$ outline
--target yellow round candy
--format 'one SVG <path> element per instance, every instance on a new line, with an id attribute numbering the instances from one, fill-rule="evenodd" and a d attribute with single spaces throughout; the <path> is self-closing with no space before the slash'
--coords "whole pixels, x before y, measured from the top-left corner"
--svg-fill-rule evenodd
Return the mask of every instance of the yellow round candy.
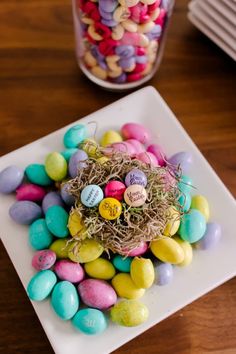
<path id="1" fill-rule="evenodd" d="M 130 273 L 132 279 L 136 286 L 147 289 L 148 288 L 152 286 L 154 281 L 155 275 L 154 267 L 152 261 L 148 259 L 136 257 L 132 260 L 131 264 Z"/>
<path id="2" fill-rule="evenodd" d="M 176 234 L 180 225 L 180 215 L 177 209 L 173 206 L 167 210 L 167 216 L 169 220 L 167 223 L 163 233 L 164 233 L 165 236 L 171 236 L 175 234 Z"/>
<path id="3" fill-rule="evenodd" d="M 122 140 L 123 140 L 121 136 L 118 132 L 111 130 L 108 131 L 103 134 L 105 135 L 103 135 L 100 143 L 102 147 L 106 147 L 108 145 L 118 142 L 122 142 Z"/>
<path id="4" fill-rule="evenodd" d="M 122 326 L 131 327 L 139 325 L 143 323 L 147 320 L 149 313 L 148 308 L 142 303 L 138 301 L 134 300 L 122 300 L 114 305 L 111 309 L 110 313 L 112 321 Z"/>
<path id="5" fill-rule="evenodd" d="M 186 241 L 183 240 L 177 236 L 175 236 L 174 239 L 180 246 L 183 249 L 184 253 L 184 260 L 182 262 L 177 265 L 181 266 L 185 266 L 189 265 L 192 261 L 193 255 L 192 247 L 190 243 Z"/>
<path id="6" fill-rule="evenodd" d="M 196 209 L 202 213 L 206 220 L 207 221 L 208 221 L 210 214 L 209 208 L 209 204 L 207 200 L 204 196 L 200 195 L 196 195 L 192 197 L 191 204 L 191 209 Z"/>
<path id="7" fill-rule="evenodd" d="M 105 219 L 109 220 L 113 220 L 117 219 L 120 215 L 122 211 L 122 207 L 120 202 L 116 199 L 107 197 L 109 198 L 105 198 L 100 202 L 99 207 L 99 212 L 101 216 Z"/>
<path id="8" fill-rule="evenodd" d="M 115 273 L 115 269 L 112 263 L 107 260 L 103 258 L 97 258 L 97 259 L 91 262 L 86 263 L 84 266 L 84 268 L 86 272 L 90 277 L 98 279 L 107 280 L 111 279 L 114 277 Z"/>
<path id="9" fill-rule="evenodd" d="M 68 243 L 68 239 L 64 239 L 66 238 L 62 239 L 58 239 L 56 240 L 51 244 L 49 248 L 55 253 L 58 259 L 68 258 L 68 252 L 70 245 L 70 243 Z"/>
<path id="10" fill-rule="evenodd" d="M 127 299 L 137 299 L 141 298 L 144 294 L 145 293 L 145 289 L 137 287 L 135 283 L 133 281 L 130 275 L 126 273 L 120 273 L 116 275 L 115 275 L 113 279 L 112 280 L 112 285 L 116 292 L 119 297 L 123 297 Z"/>
<path id="11" fill-rule="evenodd" d="M 83 222 L 80 216 L 74 211 L 69 215 L 68 226 L 68 228 L 72 237 L 77 236 L 81 237 L 81 239 L 83 239 L 87 237 L 86 230 Z"/>
<path id="12" fill-rule="evenodd" d="M 73 261 L 79 263 L 83 263 L 90 262 L 98 258 L 102 254 L 104 249 L 103 248 L 98 242 L 92 239 L 87 238 L 79 243 L 75 241 L 71 243 L 69 249 L 68 253 L 68 257 Z"/>
<path id="13" fill-rule="evenodd" d="M 151 250 L 154 255 L 159 259 L 164 262 L 170 263 L 173 264 L 178 264 L 184 261 L 184 252 L 182 248 L 174 239 L 167 237 L 165 238 L 161 238 L 157 240 L 151 242 L 150 247 Z"/>

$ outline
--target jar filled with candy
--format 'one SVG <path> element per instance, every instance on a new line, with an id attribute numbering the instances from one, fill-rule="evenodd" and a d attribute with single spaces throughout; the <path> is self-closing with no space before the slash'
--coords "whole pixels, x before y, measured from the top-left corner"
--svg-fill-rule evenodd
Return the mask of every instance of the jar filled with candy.
<path id="1" fill-rule="evenodd" d="M 92 81 L 105 88 L 113 90 L 119 90 L 130 89 L 141 85 L 150 79 L 155 73 L 159 66 L 162 57 L 164 46 L 168 21 L 171 15 L 174 3 L 174 0 L 72 0 L 76 45 L 76 53 L 78 64 L 85 75 Z"/>

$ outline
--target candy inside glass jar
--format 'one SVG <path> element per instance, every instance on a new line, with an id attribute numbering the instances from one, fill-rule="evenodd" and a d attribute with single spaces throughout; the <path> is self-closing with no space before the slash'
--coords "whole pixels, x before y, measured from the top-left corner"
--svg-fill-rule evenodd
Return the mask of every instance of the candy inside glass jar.
<path id="1" fill-rule="evenodd" d="M 113 90 L 119 90 L 130 89 L 141 85 L 150 79 L 155 73 L 160 63 L 163 52 L 168 20 L 171 14 L 174 3 L 174 0 L 72 0 L 76 45 L 76 54 L 78 63 L 81 69 L 90 80 L 105 88 Z"/>

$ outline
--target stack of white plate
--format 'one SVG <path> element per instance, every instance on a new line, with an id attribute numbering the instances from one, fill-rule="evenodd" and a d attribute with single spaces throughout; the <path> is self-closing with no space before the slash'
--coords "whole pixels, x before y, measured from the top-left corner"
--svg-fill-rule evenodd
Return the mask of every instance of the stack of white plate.
<path id="1" fill-rule="evenodd" d="M 193 24 L 213 41 L 222 49 L 236 61 L 236 0 L 192 0 L 189 4 L 189 9 L 188 18 Z"/>

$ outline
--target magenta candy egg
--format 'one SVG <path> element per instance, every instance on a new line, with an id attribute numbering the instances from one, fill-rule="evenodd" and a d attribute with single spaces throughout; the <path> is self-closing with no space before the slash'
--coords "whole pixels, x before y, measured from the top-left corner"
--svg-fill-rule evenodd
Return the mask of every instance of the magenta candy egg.
<path id="1" fill-rule="evenodd" d="M 123 182 L 117 181 L 112 181 L 108 182 L 105 188 L 104 192 L 106 197 L 111 197 L 116 199 L 120 201 L 123 199 L 123 196 L 126 189 L 126 187 Z"/>
<path id="2" fill-rule="evenodd" d="M 48 249 L 44 250 L 36 251 L 32 259 L 32 266 L 37 270 L 44 270 L 48 269 L 52 267 L 56 260 L 56 254 L 52 251 Z"/>
<path id="3" fill-rule="evenodd" d="M 37 202 L 42 200 L 46 194 L 45 190 L 41 187 L 37 185 L 31 184 L 23 184 L 25 185 L 21 185 L 16 191 L 16 199 L 19 201 L 30 201 Z"/>
<path id="4" fill-rule="evenodd" d="M 131 144 L 127 142 L 116 142 L 118 143 L 113 143 L 111 146 L 112 149 L 119 152 L 125 153 L 131 156 L 134 156 L 135 154 L 135 150 L 132 144 Z"/>
<path id="5" fill-rule="evenodd" d="M 68 281 L 72 283 L 77 283 L 84 279 L 84 275 L 85 275 L 84 271 L 82 267 L 79 263 L 77 263 L 67 260 L 61 260 L 57 261 L 54 267 L 54 271 L 58 277 L 62 280 L 64 280 Z"/>
<path id="6" fill-rule="evenodd" d="M 127 75 L 127 82 L 133 82 L 141 80 L 142 77 L 140 73 L 139 72 L 135 72 L 135 73 Z"/>
<path id="7" fill-rule="evenodd" d="M 128 252 L 126 252 L 124 251 L 123 255 L 128 255 L 130 257 L 134 257 L 142 255 L 146 252 L 148 248 L 148 244 L 145 242 L 141 242 L 139 247 L 137 247 L 132 250 Z"/>
<path id="8" fill-rule="evenodd" d="M 122 134 L 125 139 L 135 139 L 144 144 L 148 143 L 150 139 L 150 131 L 143 126 L 143 125 L 136 123 L 127 123 L 122 126 L 121 131 Z"/>
<path id="9" fill-rule="evenodd" d="M 139 154 L 138 154 L 136 158 L 141 161 L 147 164 L 149 164 L 154 167 L 157 167 L 158 166 L 158 162 L 155 156 L 155 155 L 150 152 L 144 152 Z"/>
<path id="10" fill-rule="evenodd" d="M 148 146 L 147 151 L 147 152 L 151 152 L 156 157 L 158 162 L 160 166 L 166 166 L 166 157 L 161 146 L 157 144 L 152 144 Z"/>
<path id="11" fill-rule="evenodd" d="M 88 306 L 102 310 L 108 309 L 109 308 L 115 304 L 117 300 L 117 296 L 116 293 L 112 287 L 108 282 L 102 280 L 94 279 L 84 279 L 78 286 L 78 291 L 81 298 L 84 303 Z"/>
<path id="12" fill-rule="evenodd" d="M 133 73 L 140 73 L 144 71 L 146 69 L 147 65 L 146 63 L 136 63 L 136 65 L 133 71 Z"/>
<path id="13" fill-rule="evenodd" d="M 129 139 L 125 141 L 130 144 L 134 147 L 135 151 L 135 153 L 136 155 L 140 153 L 145 152 L 145 148 L 142 143 L 139 143 L 141 142 L 135 139 Z"/>

